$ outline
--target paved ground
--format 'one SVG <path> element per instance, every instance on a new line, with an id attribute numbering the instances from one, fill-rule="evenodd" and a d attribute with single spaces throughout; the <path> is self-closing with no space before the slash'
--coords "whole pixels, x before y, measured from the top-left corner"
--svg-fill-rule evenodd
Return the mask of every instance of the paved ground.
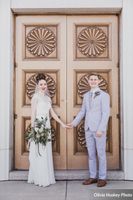
<path id="1" fill-rule="evenodd" d="M 108 181 L 108 185 L 105 187 L 101 189 L 102 188 L 97 188 L 95 184 L 88 186 L 86 186 L 82 185 L 82 181 L 81 180 L 79 181 L 57 181 L 56 184 L 46 187 L 45 188 L 36 186 L 32 184 L 29 184 L 25 181 L 1 181 L 0 184 L 0 200 L 93 200 L 91 199 L 100 200 L 107 199 L 112 200 L 117 199 L 128 200 L 126 199 L 133 200 L 133 195 L 132 196 L 132 197 L 128 195 L 129 198 L 124 198 L 127 197 L 127 194 L 131 193 L 133 194 L 133 181 Z M 119 195 L 124 194 L 123 198 L 119 196 L 119 197 L 114 198 L 113 196 L 111 199 L 111 195 L 115 195 L 113 191 Z M 110 196 L 105 198 L 105 193 L 109 193 Z M 120 190 L 117 189 L 122 189 Z M 127 189 L 132 189 L 130 190 Z"/>

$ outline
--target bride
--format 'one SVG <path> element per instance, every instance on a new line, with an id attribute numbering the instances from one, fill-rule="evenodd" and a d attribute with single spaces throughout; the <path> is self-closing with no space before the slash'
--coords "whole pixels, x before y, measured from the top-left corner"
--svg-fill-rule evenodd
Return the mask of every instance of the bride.
<path id="1" fill-rule="evenodd" d="M 38 148 L 34 141 L 30 141 L 28 145 L 29 145 L 29 160 L 30 164 L 28 178 L 28 183 L 33 183 L 36 185 L 42 186 L 44 187 L 55 183 L 54 170 L 53 165 L 52 150 L 52 146 L 51 142 L 47 142 L 46 146 L 43 146 L 43 145 L 39 143 L 39 151 L 41 155 L 41 157 L 38 153 Z M 49 112 L 51 115 L 56 121 L 60 123 L 63 128 L 67 127 L 58 117 L 54 111 L 51 104 L 51 100 L 47 92 L 47 87 L 46 78 L 44 74 L 38 74 L 36 77 L 36 84 L 37 84 L 36 88 L 37 88 L 35 93 L 32 98 L 31 103 L 31 126 L 34 127 L 35 125 L 35 121 L 36 117 L 37 119 L 46 118 L 47 116 L 46 127 L 50 129 L 50 125 Z"/>

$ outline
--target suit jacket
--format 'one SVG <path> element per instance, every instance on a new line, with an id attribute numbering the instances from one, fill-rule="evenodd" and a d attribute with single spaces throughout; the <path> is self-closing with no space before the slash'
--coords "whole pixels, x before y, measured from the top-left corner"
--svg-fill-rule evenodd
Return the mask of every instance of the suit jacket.
<path id="1" fill-rule="evenodd" d="M 99 95 L 96 96 L 92 101 L 91 100 L 91 93 L 90 91 L 85 94 L 83 100 L 82 106 L 80 111 L 77 115 L 75 119 L 73 120 L 72 124 L 75 128 L 78 125 L 81 120 L 85 117 L 85 131 L 89 129 L 89 130 L 94 131 L 99 131 L 106 132 L 107 126 L 108 121 L 110 113 L 110 98 L 108 93 L 104 92 L 104 91 L 99 89 Z"/>

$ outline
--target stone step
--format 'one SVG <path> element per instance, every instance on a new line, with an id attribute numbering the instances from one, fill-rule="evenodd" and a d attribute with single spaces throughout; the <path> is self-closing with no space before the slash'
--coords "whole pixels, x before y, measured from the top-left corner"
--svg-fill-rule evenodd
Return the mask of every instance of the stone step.
<path id="1" fill-rule="evenodd" d="M 88 170 L 55 170 L 55 176 L 56 180 L 82 180 L 88 178 Z M 24 171 L 20 170 L 13 170 L 15 171 L 11 171 L 9 175 L 9 180 L 27 180 L 28 175 L 28 171 L 22 170 Z M 108 171 L 107 174 L 107 179 L 110 180 L 122 180 L 126 179 L 124 177 L 124 172 L 122 171 L 118 171 L 114 170 L 112 171 Z"/>

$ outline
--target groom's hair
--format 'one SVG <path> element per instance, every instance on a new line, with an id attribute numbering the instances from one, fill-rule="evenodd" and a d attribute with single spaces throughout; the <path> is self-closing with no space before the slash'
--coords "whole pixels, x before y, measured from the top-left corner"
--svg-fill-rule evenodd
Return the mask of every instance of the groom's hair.
<path id="1" fill-rule="evenodd" d="M 91 76 L 97 76 L 100 81 L 101 77 L 99 74 L 95 73 L 91 73 L 88 75 L 88 79 L 90 79 Z"/>

